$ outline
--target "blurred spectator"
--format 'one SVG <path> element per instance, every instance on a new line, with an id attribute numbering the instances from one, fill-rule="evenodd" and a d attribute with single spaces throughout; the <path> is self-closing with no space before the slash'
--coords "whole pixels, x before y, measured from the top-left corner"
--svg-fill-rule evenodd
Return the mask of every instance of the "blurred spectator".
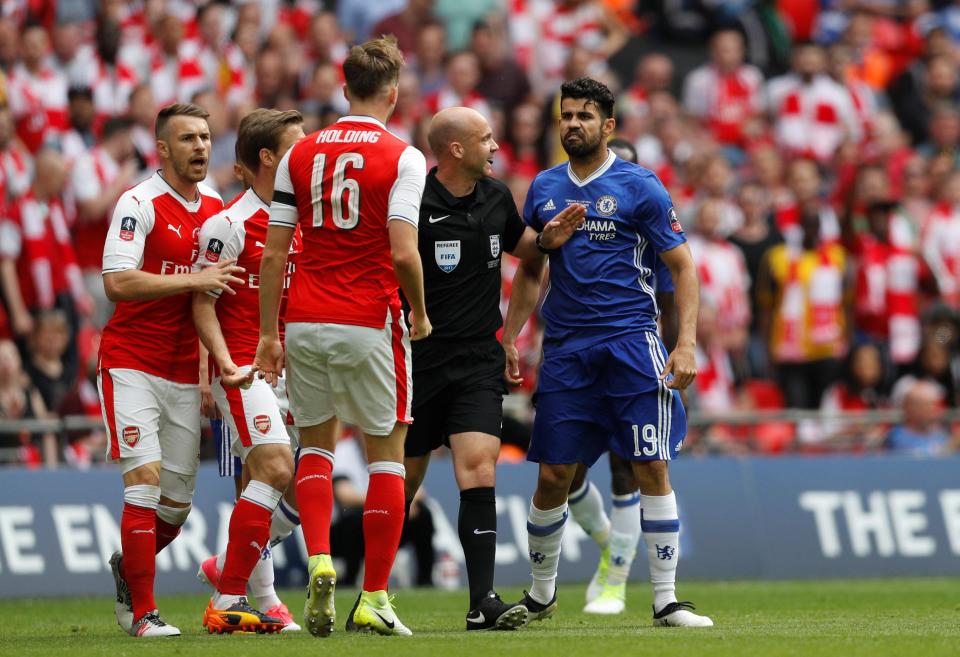
<path id="1" fill-rule="evenodd" d="M 198 7 L 196 17 L 198 39 L 188 42 L 185 54 L 199 65 L 203 77 L 202 86 L 212 91 L 227 107 L 234 108 L 248 93 L 248 83 L 246 79 L 246 61 L 238 46 L 228 40 L 224 22 L 225 5 L 216 2 L 208 2 Z"/>
<path id="2" fill-rule="evenodd" d="M 373 35 L 386 35 L 393 34 L 397 39 L 398 45 L 406 57 L 413 54 L 417 43 L 417 34 L 424 25 L 435 21 L 434 12 L 434 0 L 407 0 L 406 6 L 398 12 L 388 16 L 377 22 L 372 31 Z"/>
<path id="3" fill-rule="evenodd" d="M 426 97 L 438 92 L 444 85 L 446 80 L 445 62 L 447 53 L 446 46 L 446 33 L 442 23 L 432 22 L 422 26 L 417 36 L 415 53 L 410 59 L 411 70 L 417 75 L 422 94 Z"/>
<path id="4" fill-rule="evenodd" d="M 534 104 L 522 104 L 515 108 L 508 123 L 510 133 L 500 143 L 501 148 L 498 156 L 502 161 L 507 176 L 516 176 L 532 180 L 543 168 L 543 158 L 540 145 L 543 134 L 542 111 Z"/>
<path id="5" fill-rule="evenodd" d="M 361 43 L 374 36 L 373 27 L 383 18 L 395 14 L 403 9 L 407 3 L 407 0 L 352 0 L 337 2 L 337 19 L 348 40 L 353 43 Z"/>
<path id="6" fill-rule="evenodd" d="M 885 446 L 888 451 L 922 457 L 945 455 L 951 447 L 945 430 L 941 424 L 943 396 L 942 390 L 930 383 L 923 381 L 915 381 L 905 393 L 902 402 L 903 419 L 902 423 L 894 427 L 887 436 Z"/>
<path id="7" fill-rule="evenodd" d="M 883 353 L 878 343 L 862 342 L 852 348 L 846 359 L 840 380 L 825 390 L 820 403 L 820 412 L 827 415 L 845 412 L 860 412 L 885 409 L 889 406 L 888 386 L 890 381 Z M 882 424 L 846 421 L 828 417 L 821 421 L 816 442 L 807 441 L 805 448 L 818 450 L 823 449 L 835 450 L 840 449 L 860 451 L 878 446 L 887 430 Z"/>
<path id="8" fill-rule="evenodd" d="M 480 63 L 481 79 L 476 88 L 486 98 L 501 108 L 509 116 L 519 104 L 528 101 L 531 91 L 531 85 L 526 72 L 511 55 L 506 36 L 506 30 L 502 20 L 490 20 L 477 22 L 473 30 L 470 47 Z"/>
<path id="9" fill-rule="evenodd" d="M 829 62 L 828 71 L 831 79 L 846 90 L 861 129 L 861 140 L 866 141 L 873 133 L 875 118 L 879 108 L 879 103 L 876 90 L 857 76 L 858 65 L 855 59 L 855 49 L 845 43 L 838 43 L 831 46 L 828 53 Z"/>
<path id="10" fill-rule="evenodd" d="M 697 338 L 696 357 L 697 377 L 691 390 L 689 402 L 700 411 L 708 413 L 722 413 L 736 409 L 735 379 L 724 334 L 721 310 L 710 290 L 701 288 L 701 297 L 697 328 Z"/>
<path id="11" fill-rule="evenodd" d="M 141 180 L 150 175 L 159 167 L 159 158 L 156 148 L 156 141 L 154 129 L 157 109 L 151 86 L 147 83 L 143 83 L 134 88 L 131 93 L 130 100 L 129 115 L 133 122 L 131 135 L 134 145 L 139 172 L 137 178 Z"/>
<path id="12" fill-rule="evenodd" d="M 29 187 L 32 176 L 32 158 L 21 146 L 20 142 L 15 138 L 13 122 L 9 107 L 5 102 L 0 101 L 0 208 L 24 194 Z"/>
<path id="13" fill-rule="evenodd" d="M 56 308 L 66 310 L 71 328 L 75 332 L 79 324 L 77 311 L 87 314 L 92 310 L 92 301 L 84 287 L 61 200 L 67 178 L 66 165 L 61 155 L 51 150 L 43 150 L 37 154 L 35 178 L 30 189 L 11 208 L 10 219 L 3 221 L 2 235 L 4 239 L 0 243 L 0 272 L 5 300 L 11 315 L 15 332 L 22 337 L 33 329 L 33 321 L 29 313 Z"/>
<path id="14" fill-rule="evenodd" d="M 635 110 L 642 115 L 648 114 L 649 110 L 647 106 L 649 97 L 658 92 L 670 92 L 673 85 L 674 70 L 672 61 L 662 53 L 650 53 L 642 57 L 634 69 L 634 76 L 632 84 L 620 98 L 620 103 L 627 99 L 633 104 Z"/>
<path id="15" fill-rule="evenodd" d="M 922 245 L 924 258 L 935 278 L 938 290 L 942 300 L 954 309 L 960 309 L 960 171 L 953 171 L 941 188 L 939 201 L 927 220 L 923 230 Z"/>
<path id="16" fill-rule="evenodd" d="M 824 241 L 821 237 L 820 218 L 816 207 L 807 207 L 800 210 L 800 242 L 774 245 L 764 259 L 757 282 L 760 305 L 763 310 L 761 326 L 786 404 L 793 408 L 813 409 L 819 405 L 821 392 L 837 379 L 840 358 L 844 356 L 847 348 L 847 319 L 849 300 L 846 287 L 847 257 L 842 245 Z"/>
<path id="17" fill-rule="evenodd" d="M 159 19 L 156 32 L 150 48 L 148 77 L 156 104 L 160 107 L 176 102 L 186 102 L 195 92 L 205 86 L 203 69 L 198 61 L 190 55 L 188 46 L 184 40 L 184 28 L 182 20 L 174 14 L 167 14 Z"/>
<path id="18" fill-rule="evenodd" d="M 943 341 L 935 334 L 928 334 L 923 338 L 916 360 L 904 370 L 904 374 L 893 386 L 891 397 L 898 404 L 915 381 L 923 381 L 934 384 L 941 390 L 943 401 L 953 407 L 957 405 L 960 388 L 960 364 L 952 353 L 949 344 Z"/>
<path id="19" fill-rule="evenodd" d="M 333 112 L 344 115 L 349 107 L 343 92 L 343 85 L 337 66 L 329 62 L 321 62 L 316 65 L 310 82 L 309 89 L 306 99 L 301 103 L 301 109 L 305 115 L 318 116 L 328 112 Z"/>
<path id="20" fill-rule="evenodd" d="M 774 124 L 777 143 L 791 155 L 811 158 L 824 163 L 831 160 L 839 146 L 847 139 L 858 142 L 862 131 L 848 91 L 826 75 L 827 59 L 824 50 L 815 44 L 802 44 L 794 50 L 792 72 L 769 81 L 767 85 L 767 110 Z"/>
<path id="21" fill-rule="evenodd" d="M 684 84 L 683 102 L 685 110 L 699 120 L 708 128 L 716 141 L 723 146 L 743 147 L 763 129 L 757 122 L 763 108 L 762 86 L 764 78 L 758 68 L 744 62 L 744 44 L 742 35 L 734 30 L 720 30 L 710 38 L 710 62 L 692 71 L 686 78 Z"/>
<path id="22" fill-rule="evenodd" d="M 743 225 L 729 237 L 729 241 L 741 251 L 749 283 L 749 300 L 750 322 L 748 328 L 748 362 L 750 374 L 755 377 L 763 377 L 768 376 L 767 349 L 759 330 L 759 318 L 761 311 L 757 294 L 758 289 L 756 285 L 762 261 L 768 250 L 775 245 L 783 242 L 783 237 L 771 222 L 768 208 L 764 203 L 764 198 L 761 186 L 757 183 L 748 181 L 741 186 L 738 193 L 738 203 L 743 216 Z"/>
<path id="23" fill-rule="evenodd" d="M 727 358 L 733 357 L 739 359 L 744 357 L 747 344 L 747 332 L 751 319 L 749 295 L 750 283 L 743 255 L 739 249 L 724 238 L 721 229 L 723 207 L 718 200 L 707 200 L 699 208 L 693 233 L 689 237 L 690 248 L 699 274 L 701 296 L 709 300 L 714 307 L 715 315 L 712 322 L 717 334 L 711 338 L 711 343 L 724 351 Z"/>
<path id="24" fill-rule="evenodd" d="M 480 81 L 480 72 L 479 61 L 476 55 L 469 51 L 461 51 L 450 56 L 445 67 L 446 75 L 444 83 L 437 91 L 425 98 L 425 106 L 428 112 L 434 114 L 442 109 L 457 106 L 470 107 L 486 117 L 491 117 L 491 107 L 476 87 Z"/>
<path id="25" fill-rule="evenodd" d="M 66 78 L 68 85 L 72 86 L 86 83 L 91 72 L 95 67 L 95 57 L 94 48 L 88 43 L 84 43 L 84 27 L 79 21 L 59 21 L 54 25 L 51 35 L 52 52 L 50 58 L 51 67 Z"/>
<path id="26" fill-rule="evenodd" d="M 68 366 L 63 360 L 71 340 L 71 332 L 65 314 L 59 310 L 40 312 L 35 321 L 35 328 L 28 339 L 28 357 L 25 363 L 25 368 L 33 384 L 43 398 L 44 406 L 53 413 L 58 413 L 61 403 L 73 389 L 77 378 L 76 362 Z"/>
<path id="27" fill-rule="evenodd" d="M 97 128 L 101 127 L 106 119 L 124 114 L 128 111 L 130 94 L 138 81 L 135 72 L 118 59 L 122 35 L 120 24 L 110 20 L 102 20 L 98 22 L 96 36 L 96 56 L 82 83 L 93 89 L 93 99 Z"/>
<path id="28" fill-rule="evenodd" d="M 921 334 L 917 298 L 920 263 L 909 244 L 895 238 L 896 203 L 876 201 L 867 208 L 867 230 L 860 233 L 848 246 L 857 260 L 854 310 L 856 329 L 872 339 L 888 341 L 891 360 L 896 366 L 912 361 L 918 351 Z"/>
<path id="29" fill-rule="evenodd" d="M 718 235 L 725 238 L 740 227 L 743 222 L 743 217 L 740 209 L 732 197 L 734 174 L 730 163 L 727 158 L 717 153 L 703 158 L 702 170 L 694 178 L 698 183 L 696 201 L 702 204 L 711 201 L 718 216 L 718 224 L 714 227 Z"/>
<path id="30" fill-rule="evenodd" d="M 94 131 L 95 108 L 92 88 L 86 86 L 75 86 L 68 89 L 68 106 L 69 128 L 63 135 L 60 142 L 60 149 L 68 162 L 73 163 L 96 144 L 96 139 Z"/>
<path id="31" fill-rule="evenodd" d="M 398 82 L 398 95 L 397 104 L 387 123 L 389 130 L 409 143 L 413 141 L 418 128 L 423 120 L 429 120 L 430 116 L 424 116 L 422 105 L 422 99 L 417 76 L 407 71 L 401 71 Z"/>
<path id="32" fill-rule="evenodd" d="M 942 104 L 933 109 L 930 121 L 929 132 L 929 140 L 919 145 L 916 150 L 918 154 L 927 159 L 940 155 L 946 155 L 954 159 L 955 166 L 960 164 L 960 111 L 955 105 L 947 104 Z"/>
<path id="33" fill-rule="evenodd" d="M 103 247 L 110 222 L 112 208 L 121 194 L 135 184 L 138 171 L 132 135 L 133 122 L 126 118 L 111 118 L 104 124 L 100 143 L 92 150 L 81 155 L 72 169 L 70 184 L 77 211 L 76 222 L 72 228 L 74 245 L 85 284 L 95 303 L 95 310 L 92 318 L 96 326 L 103 327 L 112 313 L 113 305 L 107 298 L 103 288 L 101 271 Z"/>
<path id="34" fill-rule="evenodd" d="M 821 193 L 822 181 L 819 168 L 813 160 L 800 158 L 793 161 L 788 165 L 787 179 L 792 198 L 790 203 L 775 209 L 774 214 L 775 224 L 787 243 L 797 247 L 803 238 L 804 232 L 801 215 L 803 212 L 812 213 L 817 217 L 818 233 L 818 240 L 825 242 L 836 242 L 841 238 L 839 222 L 835 212 L 826 202 Z"/>
<path id="35" fill-rule="evenodd" d="M 596 0 L 531 0 L 517 3 L 509 23 L 513 42 L 520 53 L 519 61 L 529 65 L 537 82 L 534 89 L 541 95 L 554 94 L 564 80 L 579 77 L 564 69 L 573 48 L 579 48 L 586 57 L 584 73 L 596 78 L 604 75 L 607 67 L 606 59 L 622 46 L 627 36 L 624 26 L 613 19 Z"/>
<path id="36" fill-rule="evenodd" d="M 56 143 L 61 133 L 67 129 L 67 93 L 68 85 L 66 77 L 52 68 L 46 63 L 49 52 L 49 38 L 42 25 L 30 24 L 25 26 L 21 36 L 21 61 L 12 68 L 8 82 L 8 100 L 19 138 L 31 153 L 36 153 L 43 145 Z"/>
<path id="37" fill-rule="evenodd" d="M 911 77 L 898 79 L 890 90 L 891 103 L 898 119 L 903 127 L 910 135 L 914 145 L 922 144 L 930 140 L 929 127 L 933 109 L 942 103 L 955 104 L 960 96 L 956 63 L 948 56 L 933 56 L 928 60 L 920 73 L 913 73 Z"/>
<path id="38" fill-rule="evenodd" d="M 749 154 L 749 168 L 760 187 L 763 204 L 772 212 L 791 204 L 793 196 L 785 183 L 785 164 L 782 156 L 778 149 L 771 143 L 758 143 L 751 148 Z"/>
<path id="39" fill-rule="evenodd" d="M 0 420 L 20 420 L 43 419 L 49 416 L 40 393 L 31 383 L 22 368 L 20 356 L 15 345 L 10 340 L 0 340 Z M 32 467 L 37 467 L 44 463 L 50 467 L 57 463 L 57 444 L 55 436 L 49 433 L 38 436 L 25 431 L 17 433 L 0 433 L 0 462 L 13 462 Z"/>
<path id="40" fill-rule="evenodd" d="M 865 8 L 854 12 L 850 15 L 841 44 L 850 50 L 849 70 L 847 79 L 860 82 L 875 90 L 882 90 L 888 86 L 894 71 L 893 58 L 876 43 L 875 15 Z"/>
<path id="41" fill-rule="evenodd" d="M 229 111 L 219 100 L 212 90 L 204 90 L 194 95 L 192 102 L 208 111 L 207 123 L 210 129 L 211 141 L 209 168 L 206 182 L 228 199 L 232 198 L 240 190 L 234 175 L 235 149 L 237 130 L 231 119 Z"/>

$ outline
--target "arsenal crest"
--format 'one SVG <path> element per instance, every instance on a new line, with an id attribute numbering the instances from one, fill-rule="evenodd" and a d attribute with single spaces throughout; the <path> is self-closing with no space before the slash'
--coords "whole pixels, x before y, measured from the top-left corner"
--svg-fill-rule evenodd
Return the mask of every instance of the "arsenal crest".
<path id="1" fill-rule="evenodd" d="M 271 427 L 271 420 L 269 416 L 265 415 L 259 415 L 254 418 L 253 422 L 256 429 L 260 432 L 265 434 L 268 433 Z"/>
<path id="2" fill-rule="evenodd" d="M 495 258 L 499 256 L 501 251 L 500 238 L 499 234 L 489 235 L 490 246 L 490 250 L 491 256 Z"/>
<path id="3" fill-rule="evenodd" d="M 140 436 L 140 432 L 138 427 L 128 426 L 123 429 L 122 435 L 124 442 L 131 447 L 135 446 L 139 440 Z"/>

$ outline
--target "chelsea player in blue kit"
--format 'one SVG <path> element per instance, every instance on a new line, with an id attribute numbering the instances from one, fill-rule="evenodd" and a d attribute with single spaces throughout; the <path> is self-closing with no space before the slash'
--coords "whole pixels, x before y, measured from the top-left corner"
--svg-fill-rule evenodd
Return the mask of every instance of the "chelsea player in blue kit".
<path id="1" fill-rule="evenodd" d="M 589 467 L 607 450 L 631 462 L 640 489 L 641 528 L 646 544 L 654 592 L 653 623 L 659 626 L 707 627 L 713 624 L 709 618 L 693 613 L 693 605 L 675 598 L 675 577 L 679 553 L 679 521 L 675 496 L 670 484 L 667 462 L 678 454 L 686 431 L 686 418 L 679 394 L 696 376 L 694 349 L 699 292 L 694 263 L 667 191 L 651 171 L 617 158 L 605 145 L 615 126 L 613 116 L 614 96 L 604 84 L 589 78 L 579 78 L 561 86 L 560 140 L 570 162 L 539 173 L 527 194 L 523 219 L 538 232 L 559 208 L 580 203 L 588 211 L 583 225 L 565 246 L 550 253 L 550 287 L 541 310 L 545 326 L 543 358 L 535 400 L 537 410 L 528 459 L 540 464 L 538 481 L 528 514 L 528 544 L 534 580 L 523 600 L 530 621 L 548 618 L 557 607 L 556 579 L 562 536 L 568 513 L 568 492 L 579 462 Z M 515 279 L 503 337 L 509 374 L 516 371 L 517 355 L 514 340 L 534 307 L 543 258 L 523 261 Z M 658 254 L 673 276 L 678 317 L 677 346 L 668 356 L 657 333 L 654 270 Z"/>

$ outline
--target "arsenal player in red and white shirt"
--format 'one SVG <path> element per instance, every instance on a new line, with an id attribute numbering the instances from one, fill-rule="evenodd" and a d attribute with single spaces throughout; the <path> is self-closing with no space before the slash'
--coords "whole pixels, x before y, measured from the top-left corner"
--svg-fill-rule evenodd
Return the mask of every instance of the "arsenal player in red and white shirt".
<path id="1" fill-rule="evenodd" d="M 190 510 L 198 462 L 200 431 L 199 348 L 191 314 L 191 292 L 227 289 L 244 281 L 234 275 L 244 273 L 230 258 L 194 274 L 190 271 L 197 252 L 197 239 L 203 220 L 223 209 L 220 196 L 199 182 L 206 178 L 211 139 L 205 110 L 190 104 L 174 104 L 159 111 L 155 129 L 162 166 L 152 177 L 125 192 L 117 203 L 104 247 L 103 280 L 107 296 L 118 305 L 105 328 L 101 342 L 98 381 L 104 418 L 109 438 L 109 457 L 120 464 L 125 487 L 121 529 L 122 555 L 116 552 L 110 560 L 117 587 L 116 620 L 133 636 L 172 636 L 181 632 L 160 620 L 153 594 L 155 555 L 176 537 Z"/>
<path id="2" fill-rule="evenodd" d="M 409 340 L 427 337 L 432 330 L 424 305 L 422 266 L 417 245 L 419 206 L 425 180 L 425 156 L 387 131 L 384 125 L 396 105 L 398 76 L 404 61 L 393 37 L 369 41 L 352 49 L 343 66 L 351 114 L 293 146 L 278 168 L 260 277 L 261 326 L 255 366 L 271 381 L 280 373 L 284 360 L 277 320 L 289 247 L 298 224 L 303 232 L 303 252 L 290 288 L 285 340 L 291 409 L 302 438 L 297 474 L 297 495 L 309 558 L 309 583 L 305 620 L 311 634 L 328 637 L 335 620 L 333 597 L 336 574 L 330 559 L 329 529 L 332 506 L 332 467 L 340 420 L 358 426 L 364 432 L 370 475 L 363 519 L 365 542 L 365 574 L 362 592 L 347 621 L 347 631 L 371 630 L 383 634 L 412 634 L 396 617 L 385 591 L 402 530 L 404 515 L 404 440 L 411 417 L 411 362 Z M 397 290 L 401 287 L 412 310 L 409 338 Z"/>
<path id="3" fill-rule="evenodd" d="M 259 273 L 277 167 L 285 152 L 304 135 L 300 112 L 258 109 L 245 116 L 239 126 L 236 150 L 240 166 L 253 175 L 251 186 L 228 207 L 202 224 L 196 270 L 216 266 L 222 259 L 234 259 L 246 270 L 245 283 L 235 287 L 237 295 L 223 297 L 220 290 L 194 294 L 193 315 L 197 330 L 214 363 L 213 395 L 232 436 L 232 452 L 243 460 L 249 479 L 231 515 L 228 545 L 220 574 L 213 565 L 213 582 L 217 590 L 205 613 L 204 624 L 212 633 L 257 629 L 268 632 L 281 631 L 294 621 L 274 592 L 271 600 L 258 600 L 265 614 L 250 606 L 245 597 L 248 580 L 255 567 L 272 568 L 272 561 L 260 558 L 271 539 L 271 518 L 293 476 L 293 454 L 276 393 L 264 379 L 256 378 L 251 370 L 259 338 Z M 295 256 L 300 252 L 300 239 L 295 235 L 288 264 L 288 278 L 293 275 Z"/>

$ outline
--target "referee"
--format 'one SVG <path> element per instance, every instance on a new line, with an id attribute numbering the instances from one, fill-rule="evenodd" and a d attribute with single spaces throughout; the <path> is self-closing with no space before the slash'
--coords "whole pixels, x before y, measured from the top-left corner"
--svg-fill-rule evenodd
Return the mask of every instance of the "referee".
<path id="1" fill-rule="evenodd" d="M 498 148 L 486 118 L 472 109 L 459 107 L 442 110 L 431 119 L 427 141 L 439 165 L 428 173 L 420 210 L 419 249 L 423 266 L 427 311 L 434 328 L 430 337 L 413 343 L 413 422 L 405 442 L 406 500 L 412 500 L 425 475 L 431 451 L 444 444 L 450 446 L 460 497 L 458 531 L 465 557 L 470 593 L 466 630 L 513 629 L 526 624 L 527 610 L 521 605 L 504 604 L 492 588 L 496 546 L 495 467 L 500 445 L 505 356 L 496 334 L 503 322 L 500 310 L 501 255 L 504 250 L 520 258 L 542 258 L 542 252 L 562 246 L 582 221 L 585 212 L 580 205 L 569 206 L 537 233 L 521 221 L 508 186 L 490 177 L 492 157 Z"/>

